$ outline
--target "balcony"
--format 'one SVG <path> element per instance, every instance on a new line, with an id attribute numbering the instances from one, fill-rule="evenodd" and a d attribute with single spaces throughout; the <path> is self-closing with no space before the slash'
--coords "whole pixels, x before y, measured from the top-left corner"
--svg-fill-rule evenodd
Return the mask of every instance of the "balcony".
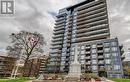
<path id="1" fill-rule="evenodd" d="M 104 61 L 99 61 L 98 64 L 105 64 Z"/>
<path id="2" fill-rule="evenodd" d="M 104 59 L 104 57 L 102 56 L 98 56 L 98 59 Z"/>
<path id="3" fill-rule="evenodd" d="M 77 19 L 77 23 L 78 22 L 90 19 L 102 16 L 106 15 L 107 12 L 105 11 L 101 12 L 100 13 L 88 16 L 82 18 L 82 17 Z"/>
<path id="4" fill-rule="evenodd" d="M 106 68 L 105 66 L 102 66 L 98 68 L 100 72 L 101 71 L 106 71 L 105 67 Z"/>
<path id="5" fill-rule="evenodd" d="M 57 18 L 56 21 L 57 22 L 61 21 L 66 19 L 66 17 L 60 17 L 62 18 Z"/>
<path id="6" fill-rule="evenodd" d="M 52 42 L 61 41 L 64 39 L 62 38 L 56 38 L 52 40 Z"/>
<path id="7" fill-rule="evenodd" d="M 90 49 L 92 47 L 89 46 L 87 47 L 86 48 L 86 49 Z"/>
<path id="8" fill-rule="evenodd" d="M 86 54 L 90 54 L 90 51 L 87 51 Z"/>
<path id="9" fill-rule="evenodd" d="M 59 28 L 65 26 L 65 23 L 57 25 L 53 28 Z"/>
<path id="10" fill-rule="evenodd" d="M 61 53 L 61 50 L 55 49 L 53 51 L 52 49 L 50 53 L 52 54 L 53 53 Z"/>
<path id="11" fill-rule="evenodd" d="M 83 18 L 95 15 L 103 14 L 101 13 L 106 12 L 106 8 L 107 7 L 102 7 L 104 8 L 97 9 L 90 12 L 85 13 L 83 14 L 77 15 L 77 17 L 79 20 Z M 108 13 L 104 13 L 106 14 Z"/>
<path id="12" fill-rule="evenodd" d="M 62 24 L 66 22 L 66 20 L 62 20 L 55 23 L 55 25 L 57 25 Z"/>
<path id="13" fill-rule="evenodd" d="M 64 34 L 57 34 L 59 35 L 55 35 L 51 38 L 57 38 L 64 37 Z"/>
<path id="14" fill-rule="evenodd" d="M 54 45 L 56 46 L 52 46 L 51 49 L 63 48 L 62 47 L 61 45 Z"/>
<path id="15" fill-rule="evenodd" d="M 82 14 L 93 11 L 94 10 L 100 9 L 106 6 L 105 5 L 104 3 L 102 4 L 100 4 L 86 9 L 82 10 L 77 13 L 78 15 Z"/>
<path id="16" fill-rule="evenodd" d="M 98 50 L 98 53 L 103 53 L 103 50 Z"/>
<path id="17" fill-rule="evenodd" d="M 100 25 L 91 27 L 78 29 L 76 32 L 78 33 L 89 32 L 95 30 L 106 28 L 108 25 L 109 24 L 102 24 L 104 25 Z"/>
<path id="18" fill-rule="evenodd" d="M 85 63 L 87 64 L 85 65 L 90 65 L 92 63 L 89 61 Z"/>
<path id="19" fill-rule="evenodd" d="M 90 36 L 100 34 L 104 34 L 102 33 L 106 32 L 104 33 L 109 32 L 109 29 L 101 29 L 97 30 L 84 33 L 77 34 L 76 37 L 84 37 L 87 36 L 85 37 Z"/>
<path id="20" fill-rule="evenodd" d="M 63 34 L 64 32 L 64 30 L 59 30 L 61 31 L 56 31 L 52 34 L 58 35 L 56 34 Z"/>
<path id="21" fill-rule="evenodd" d="M 65 27 L 63 25 L 62 27 L 56 28 L 53 30 L 56 31 L 63 30 Z"/>
<path id="22" fill-rule="evenodd" d="M 104 46 L 102 45 L 97 45 L 98 48 L 102 48 Z"/>
<path id="23" fill-rule="evenodd" d="M 76 42 L 81 42 L 86 41 L 97 40 L 103 38 L 105 38 L 109 36 L 109 33 L 102 33 L 104 34 L 99 34 L 90 36 L 86 37 L 88 36 L 84 37 L 76 38 Z"/>
<path id="24" fill-rule="evenodd" d="M 87 59 L 87 60 L 92 58 L 89 56 L 88 56 L 84 58 Z"/>
<path id="25" fill-rule="evenodd" d="M 108 20 L 106 18 L 105 20 L 101 20 L 99 21 L 93 22 L 86 24 L 77 26 L 77 28 L 90 27 L 100 25 L 109 23 L 108 22 Z"/>
<path id="26" fill-rule="evenodd" d="M 97 5 L 105 2 L 103 0 L 99 0 L 99 1 L 94 2 L 96 1 L 94 1 L 86 4 L 78 7 L 77 10 L 82 10 L 91 6 Z"/>
<path id="27" fill-rule="evenodd" d="M 107 19 L 107 15 L 103 15 L 105 16 L 101 16 L 93 18 L 79 22 L 78 21 L 77 25 L 81 25 L 89 23 L 98 21 L 102 20 Z"/>
<path id="28" fill-rule="evenodd" d="M 63 42 L 61 41 L 57 41 L 59 42 L 54 42 L 50 45 L 54 45 L 63 44 Z"/>

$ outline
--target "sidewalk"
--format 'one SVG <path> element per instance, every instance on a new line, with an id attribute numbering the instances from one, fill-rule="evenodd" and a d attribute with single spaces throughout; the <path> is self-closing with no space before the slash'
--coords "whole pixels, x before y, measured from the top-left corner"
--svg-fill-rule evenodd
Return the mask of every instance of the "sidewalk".
<path id="1" fill-rule="evenodd" d="M 106 82 L 114 82 L 114 81 L 106 79 Z"/>
<path id="2" fill-rule="evenodd" d="M 32 80 L 28 81 L 25 82 L 32 82 Z"/>

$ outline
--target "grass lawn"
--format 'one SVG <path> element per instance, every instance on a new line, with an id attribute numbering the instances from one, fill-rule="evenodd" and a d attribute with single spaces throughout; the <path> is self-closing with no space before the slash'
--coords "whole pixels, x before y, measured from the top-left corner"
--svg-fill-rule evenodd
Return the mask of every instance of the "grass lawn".
<path id="1" fill-rule="evenodd" d="M 15 78 L 17 79 L 12 79 L 8 80 L 4 79 L 0 79 L 0 82 L 25 82 L 31 80 L 30 78 Z"/>
<path id="2" fill-rule="evenodd" d="M 130 79 L 122 79 L 114 78 L 110 78 L 110 80 L 117 82 L 130 82 Z"/>

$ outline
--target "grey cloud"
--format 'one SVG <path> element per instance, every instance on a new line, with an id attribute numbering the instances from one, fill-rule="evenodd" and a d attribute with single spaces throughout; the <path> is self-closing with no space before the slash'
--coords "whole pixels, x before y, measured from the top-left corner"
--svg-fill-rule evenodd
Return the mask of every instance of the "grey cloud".
<path id="1" fill-rule="evenodd" d="M 68 5 L 70 5 L 79 1 L 82 1 L 80 0 L 73 0 L 73 2 L 69 0 L 32 0 L 16 0 L 16 10 L 15 19 L 9 19 L 12 20 L 8 22 L 8 19 L 4 21 L 2 20 L 4 19 L 0 19 L 0 29 L 6 29 L 3 31 L 4 30 L 0 30 L 0 49 L 5 48 L 9 43 L 8 37 L 11 32 L 16 32 L 20 30 L 37 31 L 43 34 L 44 35 L 46 40 L 48 44 L 45 50 L 48 51 L 49 47 L 50 47 L 52 32 L 54 24 L 54 14 L 55 16 L 57 12 L 58 14 L 58 10 L 67 6 Z M 130 13 L 130 9 L 129 11 L 130 5 L 130 0 L 107 0 L 108 4 L 109 20 L 110 24 L 111 34 L 112 37 L 116 37 L 117 36 L 119 38 L 120 44 L 124 44 L 126 48 L 130 47 L 130 46 L 126 46 L 130 43 L 128 40 L 130 35 L 128 28 L 130 28 L 130 20 L 127 20 L 127 21 L 123 18 L 127 18 L 130 19 L 127 17 Z M 6 25 L 6 21 L 9 24 L 7 25 Z M 5 24 L 2 24 L 2 22 L 5 23 Z M 127 40 L 127 44 L 126 42 Z"/>

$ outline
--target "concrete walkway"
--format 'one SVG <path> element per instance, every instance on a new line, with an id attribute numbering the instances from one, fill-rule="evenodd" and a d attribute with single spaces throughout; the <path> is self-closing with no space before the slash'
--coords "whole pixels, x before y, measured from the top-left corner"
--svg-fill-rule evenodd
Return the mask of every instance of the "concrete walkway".
<path id="1" fill-rule="evenodd" d="M 32 82 L 32 80 L 28 81 L 25 82 Z"/>
<path id="2" fill-rule="evenodd" d="M 115 81 L 109 80 L 107 78 L 106 82 L 113 82 Z"/>

